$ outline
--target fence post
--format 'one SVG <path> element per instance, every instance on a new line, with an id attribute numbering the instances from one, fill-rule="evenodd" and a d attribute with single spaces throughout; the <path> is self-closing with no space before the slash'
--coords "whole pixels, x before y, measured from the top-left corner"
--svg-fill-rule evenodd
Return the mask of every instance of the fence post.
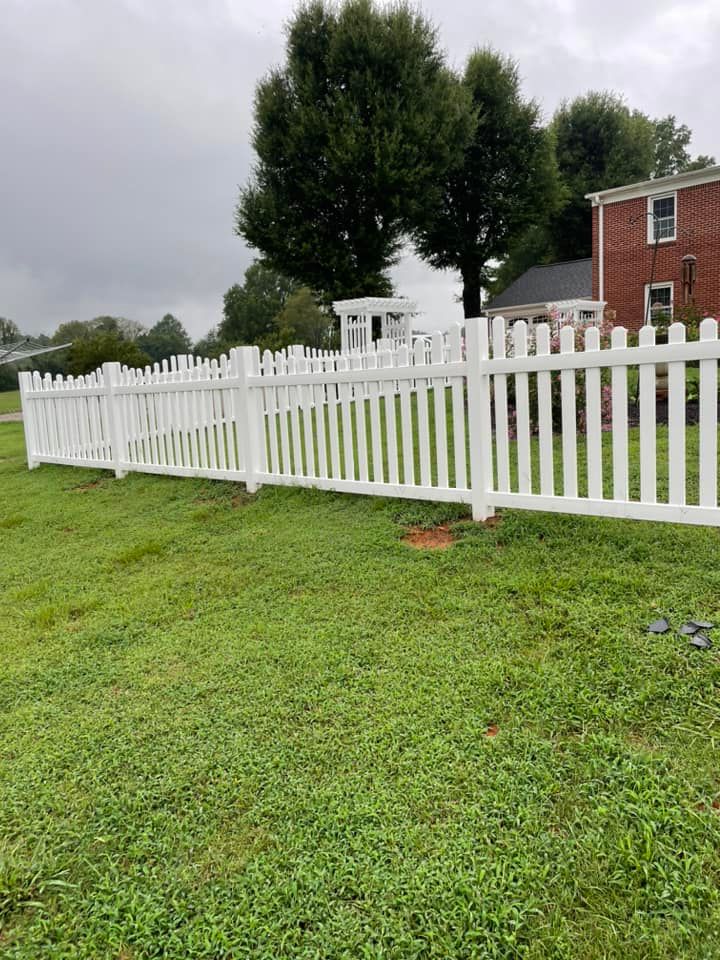
<path id="1" fill-rule="evenodd" d="M 489 375 L 483 368 L 483 362 L 489 360 L 489 335 L 487 318 L 472 318 L 466 320 L 465 328 L 466 336 L 467 393 L 470 447 L 470 479 L 472 514 L 474 520 L 483 521 L 494 515 L 494 509 L 489 500 L 488 494 L 491 488 L 493 474 L 492 451 L 490 380 Z"/>
<path id="2" fill-rule="evenodd" d="M 27 465 L 30 470 L 40 466 L 39 462 L 35 460 L 33 456 L 35 444 L 35 409 L 26 395 L 32 388 L 32 374 L 27 371 L 19 372 L 18 376 L 23 423 L 26 451 Z"/>
<path id="3" fill-rule="evenodd" d="M 105 362 L 102 366 L 103 378 L 107 399 L 107 415 L 110 438 L 110 443 L 116 478 L 124 478 L 127 472 L 121 468 L 122 459 L 121 452 L 125 450 L 125 440 L 123 428 L 123 419 L 120 405 L 120 401 L 115 389 L 120 384 L 121 368 L 119 362 Z"/>
<path id="4" fill-rule="evenodd" d="M 247 492 L 254 493 L 258 489 L 257 475 L 263 468 L 261 440 L 263 426 L 262 421 L 262 410 L 258 402 L 259 398 L 257 390 L 252 388 L 248 382 L 248 377 L 259 374 L 259 353 L 257 347 L 249 346 L 231 348 L 231 368 L 237 373 L 239 394 L 238 413 L 242 426 L 245 478 Z"/>

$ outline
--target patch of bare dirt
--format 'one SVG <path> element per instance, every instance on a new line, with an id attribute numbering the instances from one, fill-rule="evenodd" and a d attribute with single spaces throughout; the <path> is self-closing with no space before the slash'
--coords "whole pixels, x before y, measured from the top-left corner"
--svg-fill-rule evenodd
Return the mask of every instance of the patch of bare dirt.
<path id="1" fill-rule="evenodd" d="M 84 492 L 93 489 L 97 488 L 103 485 L 104 479 L 102 478 L 98 478 L 93 480 L 85 482 L 81 484 L 77 485 L 72 488 L 74 492 Z"/>
<path id="2" fill-rule="evenodd" d="M 410 527 L 402 539 L 403 543 L 415 549 L 422 550 L 443 550 L 449 548 L 457 539 L 450 531 L 446 524 L 430 528 Z"/>

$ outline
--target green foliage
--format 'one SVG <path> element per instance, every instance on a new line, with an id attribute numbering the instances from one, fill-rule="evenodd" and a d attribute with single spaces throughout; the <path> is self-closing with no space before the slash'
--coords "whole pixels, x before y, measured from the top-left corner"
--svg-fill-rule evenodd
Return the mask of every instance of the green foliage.
<path id="1" fill-rule="evenodd" d="M 238 233 L 276 269 L 330 298 L 391 292 L 387 269 L 395 262 L 405 232 L 424 221 L 437 196 L 447 168 L 461 155 L 471 130 L 472 116 L 467 96 L 446 68 L 434 28 L 418 11 L 403 3 L 382 7 L 369 0 L 348 0 L 338 5 L 312 0 L 297 10 L 288 28 L 285 64 L 259 83 L 256 93 L 253 143 L 258 159 L 253 179 L 240 194 L 236 220 Z"/>
<path id="2" fill-rule="evenodd" d="M 652 170 L 654 159 L 654 129 L 652 121 L 639 111 L 631 111 L 619 96 L 606 92 L 592 92 L 561 106 L 553 119 L 552 128 L 555 136 L 558 165 L 562 184 L 566 194 L 566 201 L 561 210 L 549 219 L 549 235 L 554 260 L 568 260 L 591 256 L 591 206 L 585 194 L 646 179 Z"/>
<path id="3" fill-rule="evenodd" d="M 564 201 L 560 209 L 522 234 L 487 286 L 493 295 L 500 292 L 533 264 L 574 259 L 591 256 L 591 207 L 586 194 L 634 182 L 714 165 L 714 157 L 701 155 L 693 159 L 687 149 L 691 138 L 691 130 L 671 115 L 654 121 L 641 112 L 629 109 L 620 97 L 608 92 L 591 92 L 562 105 L 554 117 L 551 127 L 555 142 L 558 167 Z"/>
<path id="4" fill-rule="evenodd" d="M 276 319 L 285 306 L 288 299 L 297 289 L 296 284 L 261 261 L 255 261 L 245 272 L 243 284 L 235 284 L 224 295 L 223 319 L 219 326 L 218 335 L 221 341 L 229 346 L 257 344 L 262 348 L 268 345 L 277 332 Z"/>
<path id="5" fill-rule="evenodd" d="M 93 371 L 105 361 L 118 361 L 132 367 L 145 366 L 150 360 L 150 355 L 138 347 L 136 341 L 144 333 L 144 327 L 139 322 L 122 317 L 102 315 L 87 321 L 68 321 L 60 324 L 47 342 L 54 344 L 72 343 L 70 348 L 38 358 L 32 365 L 42 373 L 79 375 Z"/>
<path id="6" fill-rule="evenodd" d="M 154 361 L 158 361 L 181 354 L 187 354 L 191 348 L 191 341 L 181 321 L 168 312 L 150 330 L 137 337 L 137 346 Z"/>
<path id="7" fill-rule="evenodd" d="M 675 115 L 669 115 L 655 121 L 655 155 L 653 177 L 661 177 L 676 174 L 690 170 L 701 169 L 715 164 L 715 158 L 710 156 L 702 155 L 692 158 L 688 149 L 692 136 L 690 128 L 684 124 L 678 125 Z"/>
<path id="8" fill-rule="evenodd" d="M 12 320 L 4 317 L 0 317 L 0 344 L 4 344 L 13 342 L 17 340 L 22 336 L 16 323 Z"/>
<path id="9" fill-rule="evenodd" d="M 86 339 L 94 334 L 97 325 L 95 320 L 82 321 L 78 320 L 61 323 L 51 337 L 51 342 L 57 345 L 67 343 L 71 343 L 77 340 Z"/>
<path id="10" fill-rule="evenodd" d="M 468 60 L 461 83 L 472 99 L 477 118 L 473 137 L 464 152 L 461 164 L 450 169 L 442 183 L 442 193 L 427 223 L 414 233 L 418 253 L 434 267 L 455 269 L 462 274 L 465 317 L 480 315 L 480 288 L 488 282 L 488 262 L 505 256 L 513 242 L 529 226 L 543 221 L 557 206 L 559 196 L 555 160 L 550 135 L 543 129 L 538 104 L 522 98 L 517 64 L 488 47 L 474 52 Z"/>
<path id="11" fill-rule="evenodd" d="M 105 362 L 116 361 L 131 367 L 143 367 L 150 362 L 150 357 L 140 349 L 135 341 L 126 339 L 117 332 L 99 330 L 89 336 L 76 340 L 68 351 L 67 372 L 74 376 L 81 375 L 94 371 Z"/>
<path id="12" fill-rule="evenodd" d="M 226 352 L 229 348 L 225 343 L 223 339 L 219 336 L 217 328 L 213 327 L 208 332 L 205 337 L 197 341 L 193 348 L 193 353 L 197 356 L 210 359 L 218 359 L 222 353 Z"/>
<path id="13" fill-rule="evenodd" d="M 309 288 L 301 288 L 289 297 L 283 309 L 275 320 L 277 339 L 280 347 L 292 344 L 302 344 L 316 348 L 328 348 L 331 336 L 332 322 L 328 314 L 319 308 Z"/>
<path id="14" fill-rule="evenodd" d="M 0 770 L 0 894 L 3 954 L 15 960 L 290 958 L 421 960 L 695 960 L 720 956 L 720 825 L 717 770 L 719 660 L 715 653 L 693 651 L 673 635 L 649 636 L 643 627 L 658 616 L 719 618 L 720 540 L 714 528 L 504 511 L 497 526 L 467 523 L 459 508 L 269 487 L 248 498 L 239 484 L 133 474 L 120 481 L 102 472 L 49 466 L 26 472 L 20 423 L 0 425 L 0 518 L 3 546 L 0 649 L 2 760 Z M 402 523 L 449 523 L 459 541 L 445 552 L 414 551 L 401 542 Z M 638 489 L 637 432 L 629 431 L 633 490 Z M 697 471 L 697 431 L 688 431 L 688 464 Z M 667 464 L 667 430 L 658 428 L 658 465 Z"/>

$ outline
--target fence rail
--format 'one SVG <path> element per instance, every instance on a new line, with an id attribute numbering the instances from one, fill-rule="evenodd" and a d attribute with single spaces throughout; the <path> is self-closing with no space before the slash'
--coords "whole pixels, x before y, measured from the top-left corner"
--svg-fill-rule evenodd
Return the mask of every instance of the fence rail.
<path id="1" fill-rule="evenodd" d="M 607 344 L 593 326 L 580 335 L 570 326 L 553 336 L 548 325 L 537 324 L 532 341 L 522 320 L 508 330 L 503 318 L 467 320 L 465 342 L 460 327 L 394 350 L 388 343 L 364 354 L 342 354 L 298 348 L 260 355 L 255 347 L 236 348 L 217 362 L 182 356 L 137 371 L 110 362 L 89 376 L 60 378 L 22 372 L 20 379 L 29 467 L 48 462 L 114 469 L 119 477 L 131 471 L 240 480 L 252 491 L 260 484 L 301 485 L 348 492 L 469 503 L 476 519 L 487 518 L 496 506 L 696 523 L 720 523 L 717 501 L 718 459 L 718 362 L 720 350 L 715 319 L 703 320 L 698 341 L 690 341 L 682 324 L 671 325 L 667 344 L 656 344 L 653 327 L 642 328 L 637 346 L 627 346 L 626 331 L 616 328 Z M 697 367 L 697 428 L 687 426 L 688 369 Z M 667 365 L 667 426 L 658 427 L 657 372 Z M 638 430 L 630 426 L 629 410 L 637 407 Z"/>

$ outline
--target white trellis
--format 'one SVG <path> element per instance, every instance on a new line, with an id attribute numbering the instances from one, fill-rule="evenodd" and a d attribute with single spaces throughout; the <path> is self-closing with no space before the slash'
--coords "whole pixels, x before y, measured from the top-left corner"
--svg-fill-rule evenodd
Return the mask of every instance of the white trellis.
<path id="1" fill-rule="evenodd" d="M 364 353 L 373 343 L 373 319 L 379 318 L 379 338 L 387 348 L 394 349 L 405 345 L 412 346 L 412 328 L 413 318 L 417 311 L 417 303 L 403 298 L 366 297 L 333 302 L 333 308 L 340 318 L 341 340 L 341 354 Z"/>
<path id="2" fill-rule="evenodd" d="M 576 328 L 583 328 L 587 326 L 600 326 L 602 323 L 606 302 L 583 299 L 562 300 L 546 304 L 547 314 L 555 326 L 560 327 L 570 324 Z"/>

